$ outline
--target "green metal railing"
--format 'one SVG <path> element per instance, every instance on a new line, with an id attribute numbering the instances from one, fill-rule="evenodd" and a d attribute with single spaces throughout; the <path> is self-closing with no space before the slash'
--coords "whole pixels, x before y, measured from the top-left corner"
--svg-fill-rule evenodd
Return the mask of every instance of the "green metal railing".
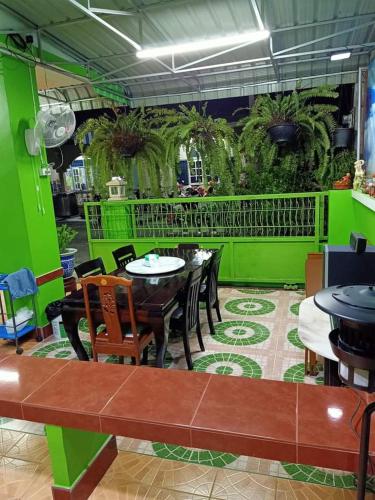
<path id="1" fill-rule="evenodd" d="M 319 251 L 322 242 L 327 241 L 328 225 L 328 193 L 300 193 L 292 194 L 198 198 L 188 198 L 85 203 L 85 209 L 89 247 L 91 257 L 103 257 L 107 270 L 114 269 L 113 250 L 126 244 L 133 244 L 137 255 L 142 255 L 157 247 L 174 247 L 179 243 L 196 241 L 204 248 L 224 247 L 220 270 L 220 281 L 228 283 L 263 283 L 276 284 L 304 282 L 304 269 L 307 253 Z"/>
<path id="2" fill-rule="evenodd" d="M 89 203 L 85 204 L 86 219 L 89 239 L 101 240 L 105 239 L 180 238 L 312 238 L 323 240 L 327 237 L 327 214 L 328 206 L 326 193 L 303 193 L 296 194 L 226 197 L 144 200 L 135 200 Z"/>

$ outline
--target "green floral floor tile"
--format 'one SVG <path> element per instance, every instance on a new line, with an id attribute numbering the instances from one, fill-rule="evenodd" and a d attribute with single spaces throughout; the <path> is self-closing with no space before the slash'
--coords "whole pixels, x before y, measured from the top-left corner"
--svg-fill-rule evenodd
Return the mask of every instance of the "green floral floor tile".
<path id="1" fill-rule="evenodd" d="M 224 344 L 241 346 L 258 344 L 268 339 L 270 335 L 270 332 L 267 327 L 259 323 L 248 321 L 227 321 L 215 325 L 215 335 L 212 339 Z"/>
<path id="2" fill-rule="evenodd" d="M 348 489 L 355 488 L 355 476 L 352 474 L 336 472 L 305 465 L 293 464 L 282 462 L 281 464 L 284 469 L 290 476 L 294 480 L 329 486 L 333 486 L 341 488 L 346 488 Z"/>
<path id="3" fill-rule="evenodd" d="M 150 347 L 149 345 L 148 364 L 151 366 L 155 364 L 156 358 L 156 349 L 154 345 L 151 345 Z M 164 366 L 165 368 L 169 368 L 173 362 L 173 358 L 170 352 L 167 350 L 165 354 L 164 361 Z M 110 355 L 112 356 L 108 356 L 105 360 L 105 363 L 110 363 L 117 364 L 119 359 L 119 357 L 114 355 Z M 130 364 L 132 360 L 128 357 L 129 358 L 125 358 L 125 364 Z"/>
<path id="4" fill-rule="evenodd" d="M 78 325 L 78 330 L 85 333 L 89 333 L 88 323 L 86 318 L 84 317 L 80 319 Z"/>
<path id="5" fill-rule="evenodd" d="M 290 309 L 291 313 L 297 316 L 299 315 L 300 302 L 296 303 L 295 303 L 290 306 Z"/>
<path id="6" fill-rule="evenodd" d="M 34 357 L 39 357 L 43 358 L 47 357 L 52 358 L 76 358 L 76 355 L 68 339 L 55 342 L 50 342 L 43 346 L 37 349 L 30 354 Z M 90 342 L 86 340 L 82 340 L 82 343 L 87 352 L 91 352 L 91 346 Z"/>
<path id="7" fill-rule="evenodd" d="M 303 383 L 304 381 L 305 374 L 304 369 L 305 371 L 304 363 L 300 363 L 295 365 L 294 365 L 287 369 L 283 376 L 283 380 L 287 382 L 290 382 Z"/>
<path id="8" fill-rule="evenodd" d="M 276 306 L 272 301 L 263 299 L 253 298 L 249 298 L 245 299 L 236 299 L 228 301 L 225 305 L 225 309 L 229 312 L 239 315 L 263 315 L 271 313 L 275 310 Z"/>
<path id="9" fill-rule="evenodd" d="M 1 426 L 11 421 L 13 419 L 6 417 L 0 417 L 0 426 Z"/>
<path id="10" fill-rule="evenodd" d="M 290 330 L 287 335 L 288 341 L 294 346 L 300 349 L 304 349 L 304 345 L 300 339 L 298 333 L 298 328 L 293 328 L 295 329 Z"/>
<path id="11" fill-rule="evenodd" d="M 212 354 L 204 355 L 194 360 L 193 367 L 194 371 L 201 372 L 206 372 L 227 375 L 233 375 L 254 378 L 262 378 L 262 370 L 259 364 L 249 357 L 242 355 L 230 353 L 214 353 Z"/>
<path id="12" fill-rule="evenodd" d="M 238 455 L 228 453 L 203 450 L 198 450 L 175 445 L 171 445 L 155 442 L 152 445 L 153 449 L 157 456 L 161 458 L 205 465 L 217 467 L 223 467 L 235 461 L 238 457 Z"/>
<path id="13" fill-rule="evenodd" d="M 287 382 L 301 383 L 305 383 L 305 367 L 304 363 L 298 363 L 288 368 L 285 372 L 283 376 L 283 380 Z M 315 382 L 316 385 L 323 385 L 324 381 L 323 376 L 318 376 L 310 378 Z"/>
<path id="14" fill-rule="evenodd" d="M 258 295 L 275 293 L 277 291 L 273 289 L 257 288 L 241 288 L 236 290 L 238 291 L 245 294 L 253 294 Z"/>

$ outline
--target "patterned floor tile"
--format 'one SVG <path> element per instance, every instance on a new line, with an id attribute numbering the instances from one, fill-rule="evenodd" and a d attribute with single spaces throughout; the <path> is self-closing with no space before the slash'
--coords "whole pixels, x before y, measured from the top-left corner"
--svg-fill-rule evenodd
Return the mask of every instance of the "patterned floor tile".
<path id="1" fill-rule="evenodd" d="M 223 469 L 218 471 L 212 492 L 211 497 L 216 499 L 231 500 L 238 500 L 242 499 L 247 500 L 253 499 L 266 500 L 274 500 L 276 489 L 276 478 L 272 478 L 272 477 Z"/>
<path id="2" fill-rule="evenodd" d="M 353 476 L 348 473 L 254 458 L 207 451 L 126 438 L 118 438 L 119 456 L 109 470 L 92 498 L 114 499 L 118 498 L 196 500 L 209 497 L 218 470 L 218 476 L 224 483 L 216 482 L 214 498 L 238 499 L 245 498 L 267 499 L 276 496 L 275 478 L 291 479 L 280 484 L 277 498 L 320 499 L 322 490 L 328 495 L 334 494 L 326 487 L 335 486 L 334 492 L 346 495 L 339 488 L 343 488 L 352 495 Z M 210 335 L 205 308 L 200 310 L 201 327 L 206 351 L 201 353 L 195 332 L 191 334 L 191 347 L 195 370 L 234 376 L 258 377 L 301 383 L 322 383 L 322 373 L 317 377 L 304 377 L 304 348 L 298 336 L 298 319 L 299 305 L 304 297 L 304 290 L 261 289 L 252 287 L 219 287 L 219 297 L 223 322 L 218 324 L 214 310 L 216 336 Z M 50 489 L 44 485 L 50 475 L 49 466 L 42 465 L 45 461 L 44 436 L 44 425 L 0 417 L 0 429 L 11 433 L 17 430 L 18 442 L 12 434 L 4 435 L 0 444 L 13 458 L 7 458 L 6 474 L 16 478 L 12 487 L 7 478 L 5 489 L 0 490 L 0 498 L 22 498 L 19 493 L 31 480 L 35 481 L 36 491 L 29 498 L 51 498 Z M 67 339 L 52 337 L 38 344 L 33 339 L 24 343 L 25 355 L 71 359 L 76 357 Z M 171 335 L 165 365 L 173 369 L 186 369 L 186 362 L 181 338 Z M 79 325 L 80 335 L 88 351 L 90 346 L 86 319 L 82 319 Z M 0 352 L 13 352 L 14 346 L 0 343 Z M 101 362 L 118 362 L 116 357 L 102 356 Z M 351 496 L 327 496 L 326 498 L 352 498 Z M 39 467 L 45 467 L 39 476 L 35 476 Z M 24 479 L 18 479 L 20 470 L 24 470 Z M 27 433 L 34 436 L 24 437 L 22 431 Z M 155 355 L 151 351 L 150 364 Z"/>
<path id="3" fill-rule="evenodd" d="M 25 436 L 22 432 L 13 431 L 5 429 L 0 429 L 0 456 L 2 455 L 6 455 L 9 450 L 18 442 Z"/>
<path id="4" fill-rule="evenodd" d="M 233 314 L 243 316 L 243 315 L 250 316 L 268 316 L 275 313 L 276 308 L 276 304 L 274 300 L 267 299 L 254 297 L 245 297 L 247 298 L 232 299 L 228 300 L 225 304 L 225 310 Z"/>
<path id="5" fill-rule="evenodd" d="M 115 483 L 109 486 L 102 486 L 101 484 L 95 489 L 94 493 L 90 496 L 90 500 L 204 500 L 209 498 L 207 497 L 194 495 L 189 493 L 180 492 L 157 488 L 151 487 L 137 483 L 129 483 L 120 486 Z"/>
<path id="6" fill-rule="evenodd" d="M 48 452 L 47 441 L 46 437 L 27 433 L 15 444 L 7 451 L 6 456 L 17 459 L 26 461 L 40 463 L 47 459 L 49 455 Z"/>
<path id="7" fill-rule="evenodd" d="M 52 499 L 51 488 L 51 477 L 50 468 L 48 463 L 40 464 L 4 457 L 0 461 L 0 499 L 18 500 L 20 499 L 37 500 Z"/>
<path id="8" fill-rule="evenodd" d="M 247 356 L 231 353 L 212 353 L 202 355 L 199 357 L 194 359 L 194 371 L 204 372 L 225 375 L 230 375 L 257 378 L 262 378 L 262 370 L 260 365 L 255 361 Z"/>
<path id="9" fill-rule="evenodd" d="M 201 496 L 210 496 L 217 471 L 215 468 L 191 463 L 185 463 L 180 461 L 160 460 L 160 467 L 151 486 L 164 489 L 169 489 Z"/>
<path id="10" fill-rule="evenodd" d="M 276 500 L 356 500 L 356 492 L 352 490 L 347 490 L 305 483 L 297 481 L 292 481 L 284 479 L 278 479 L 277 481 Z M 367 495 L 366 500 L 371 498 Z"/>
<path id="11" fill-rule="evenodd" d="M 233 321 L 225 321 L 215 325 L 215 335 L 213 339 L 218 342 L 225 344 L 239 346 L 248 345 L 252 345 L 264 342 L 270 337 L 270 330 L 263 324 L 245 320 L 235 320 Z"/>

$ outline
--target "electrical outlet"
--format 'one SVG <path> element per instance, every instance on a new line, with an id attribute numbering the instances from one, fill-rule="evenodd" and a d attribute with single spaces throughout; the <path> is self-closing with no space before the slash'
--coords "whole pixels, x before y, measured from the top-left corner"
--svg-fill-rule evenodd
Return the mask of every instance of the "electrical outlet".
<path id="1" fill-rule="evenodd" d="M 42 177 L 46 177 L 51 175 L 52 173 L 51 168 L 49 167 L 42 167 L 39 171 L 39 175 Z"/>

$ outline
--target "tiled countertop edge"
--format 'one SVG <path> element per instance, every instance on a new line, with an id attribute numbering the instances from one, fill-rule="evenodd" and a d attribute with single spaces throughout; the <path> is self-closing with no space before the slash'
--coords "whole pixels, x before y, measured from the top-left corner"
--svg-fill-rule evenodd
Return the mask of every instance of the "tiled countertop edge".
<path id="1" fill-rule="evenodd" d="M 375 212 L 375 198 L 361 192 L 352 190 L 352 198 L 356 200 L 358 202 L 365 206 L 369 209 Z"/>

